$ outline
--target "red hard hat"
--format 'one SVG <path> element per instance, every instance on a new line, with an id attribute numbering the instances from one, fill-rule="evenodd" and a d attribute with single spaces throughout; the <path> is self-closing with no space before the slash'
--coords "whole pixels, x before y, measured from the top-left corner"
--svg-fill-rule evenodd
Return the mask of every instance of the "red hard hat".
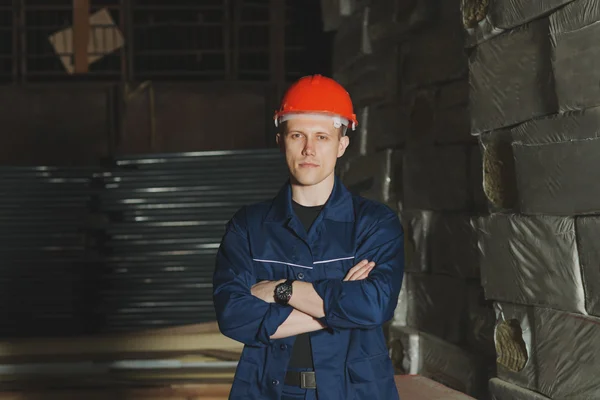
<path id="1" fill-rule="evenodd" d="M 287 119 L 294 114 L 324 114 L 332 116 L 337 125 L 341 124 L 352 127 L 354 130 L 358 124 L 349 93 L 337 82 L 330 78 L 319 75 L 312 75 L 303 77 L 293 84 L 287 91 L 283 98 L 280 109 L 276 112 L 274 117 L 276 126 L 281 122 Z"/>

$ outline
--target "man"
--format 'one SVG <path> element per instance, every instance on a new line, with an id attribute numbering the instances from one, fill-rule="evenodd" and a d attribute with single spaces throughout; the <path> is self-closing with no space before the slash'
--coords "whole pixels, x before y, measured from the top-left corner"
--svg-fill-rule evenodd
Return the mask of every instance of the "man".
<path id="1" fill-rule="evenodd" d="M 214 279 L 214 299 L 219 327 L 223 334 L 245 344 L 230 393 L 230 400 L 249 399 L 393 400 L 398 398 L 393 376 L 394 372 L 381 326 L 393 316 L 402 282 L 404 264 L 403 233 L 398 216 L 385 205 L 350 194 L 334 173 L 337 159 L 343 155 L 350 141 L 345 134 L 348 127 L 356 128 L 357 122 L 349 95 L 336 81 L 317 75 L 303 78 L 290 87 L 274 120 L 280 131 L 276 139 L 286 159 L 290 178 L 273 200 L 241 208 L 228 224 L 218 253 Z"/>

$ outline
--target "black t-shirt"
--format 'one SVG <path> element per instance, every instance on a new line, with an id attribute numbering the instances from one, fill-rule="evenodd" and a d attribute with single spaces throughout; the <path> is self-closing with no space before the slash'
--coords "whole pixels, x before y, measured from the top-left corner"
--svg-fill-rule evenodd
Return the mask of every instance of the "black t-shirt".
<path id="1" fill-rule="evenodd" d="M 297 335 L 297 337 L 293 347 L 289 367 L 296 368 L 308 368 L 313 369 L 312 351 L 309 334 L 307 333 Z M 323 208 L 323 206 L 313 206 L 309 207 L 303 206 L 295 202 L 292 202 L 294 210 L 305 229 L 307 233 Z"/>

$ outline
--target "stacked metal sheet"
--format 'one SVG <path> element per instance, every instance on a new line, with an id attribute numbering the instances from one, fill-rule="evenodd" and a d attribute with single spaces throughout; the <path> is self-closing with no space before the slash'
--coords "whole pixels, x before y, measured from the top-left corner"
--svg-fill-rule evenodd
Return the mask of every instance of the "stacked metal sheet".
<path id="1" fill-rule="evenodd" d="M 0 167 L 0 185 L 2 193 L 0 197 L 0 290 L 2 301 L 0 307 L 0 337 L 72 335 L 85 333 L 89 327 L 85 307 L 90 280 L 91 259 L 86 251 L 86 225 L 89 220 L 88 206 L 94 189 L 91 186 L 91 177 L 94 170 L 85 168 L 33 167 Z"/>
<path id="2" fill-rule="evenodd" d="M 600 384 L 595 375 L 600 366 L 594 355 L 599 345 L 597 328 L 600 322 L 600 292 L 599 281 L 600 247 L 597 239 L 600 232 L 600 211 L 597 149 L 600 129 L 600 92 L 597 87 L 598 73 L 592 66 L 597 62 L 596 40 L 600 17 L 598 2 L 590 0 L 550 0 L 540 2 L 502 1 L 490 2 L 487 12 L 474 18 L 477 1 L 463 8 L 473 48 L 470 60 L 472 131 L 479 139 L 483 162 L 483 181 L 490 214 L 472 221 L 477 233 L 481 259 L 481 274 L 486 298 L 495 301 L 497 319 L 494 338 L 497 356 L 498 378 L 489 383 L 495 399 L 600 399 Z"/>
<path id="3" fill-rule="evenodd" d="M 277 150 L 254 150 L 172 154 L 119 158 L 109 170 L 98 177 L 105 186 L 98 199 L 99 212 L 105 215 L 108 222 L 103 232 L 105 238 L 99 248 L 105 260 L 99 279 L 103 282 L 97 312 L 104 317 L 102 329 L 112 331 L 188 324 L 214 320 L 212 296 L 212 276 L 215 256 L 227 222 L 239 208 L 247 204 L 266 200 L 275 196 L 288 176 L 282 155 Z"/>
<path id="4" fill-rule="evenodd" d="M 468 61 L 460 15 L 460 0 L 430 1 L 377 0 L 356 7 L 351 15 L 341 17 L 334 47 L 334 77 L 345 85 L 358 108 L 359 126 L 356 132 L 349 132 L 350 146 L 343 157 L 342 178 L 351 191 L 386 204 L 399 214 L 405 231 L 406 270 L 400 299 L 388 338 L 399 372 L 422 374 L 480 399 L 485 398 L 490 374 L 486 369 L 494 367 L 493 331 L 495 316 L 491 303 L 485 301 L 480 283 L 479 256 L 476 233 L 471 223 L 487 206 L 481 183 L 482 159 L 476 140 L 471 134 L 468 106 L 469 100 Z"/>

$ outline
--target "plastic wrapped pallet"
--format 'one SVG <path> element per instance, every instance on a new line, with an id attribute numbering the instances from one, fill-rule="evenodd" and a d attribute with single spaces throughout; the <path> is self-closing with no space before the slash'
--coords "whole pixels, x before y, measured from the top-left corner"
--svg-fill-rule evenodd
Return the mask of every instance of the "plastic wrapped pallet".
<path id="1" fill-rule="evenodd" d="M 431 231 L 436 214 L 434 212 L 425 210 L 402 211 L 400 215 L 404 232 L 405 248 L 405 266 L 404 270 L 407 272 L 431 272 L 431 251 L 430 249 L 432 236 Z"/>
<path id="2" fill-rule="evenodd" d="M 463 23 L 468 35 L 466 45 L 470 47 L 489 39 L 502 33 L 506 30 L 515 28 L 546 15 L 556 9 L 574 0 L 538 0 L 534 1 L 528 0 L 462 0 L 461 7 L 463 18 Z"/>
<path id="3" fill-rule="evenodd" d="M 359 59 L 358 61 L 347 68 L 334 73 L 334 78 L 346 87 L 351 96 L 356 107 L 364 107 L 374 103 L 385 102 L 392 102 L 398 100 L 400 93 L 400 73 L 402 62 L 404 55 L 402 48 L 398 45 L 388 47 L 379 49 L 374 48 L 373 53 Z"/>
<path id="4" fill-rule="evenodd" d="M 345 19 L 344 19 L 335 35 L 333 47 L 333 59 L 332 64 L 334 71 L 340 71 L 348 67 L 367 55 L 372 53 L 371 42 L 369 38 L 367 28 L 369 13 L 369 8 L 368 7 Z"/>
<path id="5" fill-rule="evenodd" d="M 550 400 L 549 398 L 538 393 L 520 387 L 497 378 L 492 378 L 489 383 L 490 393 L 492 397 L 492 400 Z"/>
<path id="6" fill-rule="evenodd" d="M 483 162 L 483 190 L 486 197 L 488 208 L 491 212 L 512 211 L 518 211 L 518 193 L 514 158 L 512 146 L 512 136 L 510 130 L 501 130 L 482 134 L 480 134 L 479 139 Z"/>
<path id="7" fill-rule="evenodd" d="M 398 203 L 402 198 L 402 152 L 388 149 L 383 151 L 355 159 L 347 163 L 347 167 L 342 173 L 342 180 L 347 187 L 351 192 L 362 196 L 385 204 L 394 209 L 398 209 Z"/>
<path id="8" fill-rule="evenodd" d="M 421 375 L 443 384 L 451 388 L 478 398 L 483 398 L 479 396 L 486 391 L 487 381 L 486 372 L 480 359 L 460 348 L 436 337 L 411 328 L 403 327 L 393 327 L 390 334 L 391 338 L 390 349 L 392 359 L 396 368 L 400 374 Z"/>
<path id="9" fill-rule="evenodd" d="M 470 183 L 472 191 L 472 203 L 471 210 L 474 212 L 479 212 L 488 211 L 487 205 L 488 206 L 483 184 L 483 157 L 481 152 L 476 146 L 472 146 L 470 152 L 470 167 L 468 171 Z"/>
<path id="10" fill-rule="evenodd" d="M 600 79 L 600 70 L 596 67 L 600 62 L 600 46 L 597 39 L 600 34 L 600 3 L 595 0 L 577 0 L 567 5 L 550 16 L 550 24 L 554 47 L 553 65 L 559 106 L 561 111 L 586 108 L 600 105 L 600 90 L 597 83 Z"/>
<path id="11" fill-rule="evenodd" d="M 471 132 L 476 134 L 516 124 L 536 117 L 555 113 L 558 108 L 554 86 L 552 69 L 548 19 L 544 18 L 530 23 L 492 39 L 476 47 L 471 54 L 469 61 L 471 90 L 470 97 L 471 121 Z"/>
<path id="12" fill-rule="evenodd" d="M 468 211 L 473 209 L 476 180 L 471 170 L 475 166 L 472 158 L 479 154 L 478 146 L 460 145 L 449 145 L 447 146 L 421 146 L 408 149 L 404 158 L 404 199 L 403 210 L 424 209 L 438 211 Z"/>
<path id="13" fill-rule="evenodd" d="M 436 102 L 436 112 L 434 126 L 436 142 L 443 144 L 473 142 L 474 139 L 470 133 L 469 91 L 469 83 L 467 78 L 449 82 L 438 86 Z"/>
<path id="14" fill-rule="evenodd" d="M 530 121 L 512 129 L 514 153 L 521 213 L 529 214 L 574 215 L 600 212 L 600 191 L 596 183 L 600 181 L 600 159 L 598 155 L 600 151 L 600 106 L 582 111 Z"/>
<path id="15" fill-rule="evenodd" d="M 480 354 L 483 356 L 495 356 L 494 335 L 494 331 L 496 319 L 492 301 L 485 299 L 484 292 L 478 281 L 473 282 L 469 282 L 467 288 L 467 314 L 466 347 L 475 354 Z"/>
<path id="16" fill-rule="evenodd" d="M 534 313 L 536 333 L 535 337 L 539 376 L 539 385 L 537 391 L 553 399 L 600 399 L 600 381 L 597 376 L 600 369 L 600 319 L 547 309 L 536 309 Z"/>
<path id="17" fill-rule="evenodd" d="M 501 304 L 499 308 L 500 317 L 495 336 L 499 362 L 498 377 L 503 380 L 540 393 L 553 399 L 600 399 L 600 381 L 596 378 L 600 367 L 600 359 L 596 356 L 600 351 L 600 319 L 546 308 L 516 307 Z"/>
<path id="18" fill-rule="evenodd" d="M 320 3 L 321 7 L 321 11 L 323 30 L 326 32 L 334 31 L 338 29 L 342 22 L 342 16 L 340 10 L 340 0 L 321 0 Z"/>
<path id="19" fill-rule="evenodd" d="M 372 2 L 369 20 L 369 34 L 373 41 L 397 41 L 403 39 L 410 31 L 418 28 L 433 18 L 436 3 L 432 0 L 419 0 L 408 2 L 401 0 L 378 0 Z"/>
<path id="20" fill-rule="evenodd" d="M 586 314 L 585 299 L 576 241 L 575 222 L 573 218 L 553 216 L 528 216 L 509 214 L 493 214 L 479 219 L 475 222 L 477 227 L 479 248 L 481 252 L 481 281 L 488 299 L 518 304 L 542 306 Z"/>
<path id="21" fill-rule="evenodd" d="M 405 273 L 403 284 L 406 291 L 406 302 L 397 304 L 396 315 L 399 321 L 406 321 L 406 325 L 427 333 L 434 335 L 449 342 L 458 344 L 463 342 L 464 336 L 464 322 L 467 315 L 467 287 L 465 282 L 459 279 L 440 275 L 409 273 Z"/>
<path id="22" fill-rule="evenodd" d="M 496 323 L 494 333 L 494 340 L 497 357 L 496 361 L 498 378 L 518 386 L 535 390 L 538 377 L 537 358 L 533 345 L 535 322 L 534 311 L 533 307 L 501 303 L 495 303 Z"/>
<path id="23" fill-rule="evenodd" d="M 459 0 L 446 0 L 438 2 L 437 16 L 431 24 L 419 30 L 415 31 L 408 41 L 408 51 L 403 73 L 403 82 L 409 86 L 420 86 L 449 81 L 467 76 L 468 72 L 468 65 L 467 56 L 464 50 L 464 33 L 460 21 Z"/>
<path id="24" fill-rule="evenodd" d="M 344 20 L 344 18 L 352 15 L 357 12 L 370 3 L 370 0 L 320 0 L 323 26 L 323 30 L 327 32 L 336 30 L 340 27 Z"/>
<path id="25" fill-rule="evenodd" d="M 406 96 L 408 105 L 410 109 L 410 141 L 416 143 L 454 144 L 461 143 L 472 143 L 476 141 L 470 132 L 470 115 L 468 110 L 469 92 L 469 85 L 468 80 L 462 79 L 431 87 L 409 90 Z"/>
<path id="26" fill-rule="evenodd" d="M 405 234 L 405 253 L 406 257 L 405 271 L 414 272 L 430 272 L 465 279 L 479 279 L 479 255 L 476 232 L 471 223 L 472 218 L 469 214 L 439 213 L 426 210 L 408 210 L 400 212 Z"/>
<path id="27" fill-rule="evenodd" d="M 587 216 L 575 218 L 578 250 L 586 298 L 586 307 L 588 314 L 600 317 L 600 268 L 597 267 L 600 265 L 600 244 L 598 240 L 600 237 L 600 217 L 596 216 Z"/>
<path id="28" fill-rule="evenodd" d="M 384 103 L 372 104 L 359 110 L 358 114 L 359 122 L 359 126 L 355 132 L 349 132 L 350 144 L 346 151 L 345 157 L 350 152 L 353 156 L 362 155 L 367 155 L 386 148 L 397 148 L 404 144 L 405 140 L 405 135 L 408 125 L 408 114 L 406 108 L 399 102 L 395 101 L 390 103 Z"/>
<path id="29" fill-rule="evenodd" d="M 369 131 L 367 128 L 369 111 L 367 106 L 356 111 L 359 123 L 358 128 L 354 131 L 348 130 L 347 135 L 349 138 L 349 144 L 344 153 L 343 157 L 339 160 L 338 165 L 349 162 L 359 157 L 367 155 L 372 152 L 368 150 L 369 140 Z"/>
<path id="30" fill-rule="evenodd" d="M 438 213 L 432 220 L 432 225 L 430 229 L 430 256 L 432 273 L 437 274 L 442 274 L 464 279 L 479 279 L 480 275 L 479 266 L 479 253 L 477 245 L 477 235 L 475 230 L 472 225 L 472 216 L 465 214 L 460 214 L 450 213 L 446 214 Z"/>

